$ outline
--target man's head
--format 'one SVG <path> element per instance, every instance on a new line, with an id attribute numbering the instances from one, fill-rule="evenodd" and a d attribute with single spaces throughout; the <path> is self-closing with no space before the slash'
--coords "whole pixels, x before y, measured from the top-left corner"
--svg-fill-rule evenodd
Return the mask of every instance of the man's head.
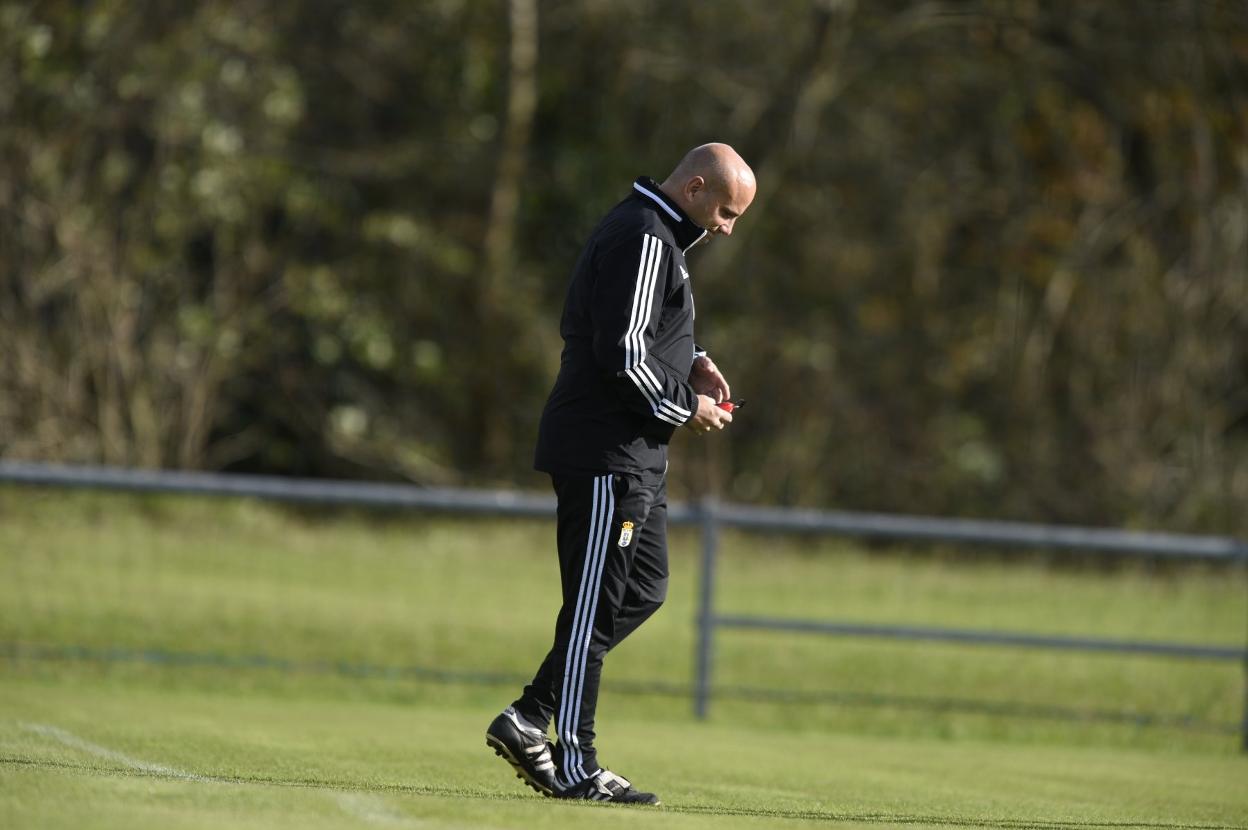
<path id="1" fill-rule="evenodd" d="M 753 172 L 746 162 L 730 146 L 720 143 L 711 143 L 696 147 L 689 151 L 660 187 L 665 194 L 679 205 L 694 222 L 708 231 L 708 237 L 721 234 L 730 235 L 736 220 L 746 211 L 755 196 L 756 184 Z"/>

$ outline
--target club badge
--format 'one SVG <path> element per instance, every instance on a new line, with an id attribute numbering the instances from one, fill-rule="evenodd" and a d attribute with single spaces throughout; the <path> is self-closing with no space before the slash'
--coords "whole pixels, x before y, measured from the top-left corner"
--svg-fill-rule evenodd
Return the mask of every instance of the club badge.
<path id="1" fill-rule="evenodd" d="M 617 545 L 622 548 L 628 546 L 632 540 L 634 525 L 631 521 L 624 521 L 621 526 L 621 531 Z"/>

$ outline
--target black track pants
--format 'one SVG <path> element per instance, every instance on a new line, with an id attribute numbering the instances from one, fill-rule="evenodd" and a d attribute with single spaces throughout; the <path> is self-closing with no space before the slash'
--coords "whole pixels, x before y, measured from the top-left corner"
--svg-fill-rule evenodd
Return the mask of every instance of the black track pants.
<path id="1" fill-rule="evenodd" d="M 557 740 L 555 758 L 562 784 L 571 786 L 592 776 L 599 769 L 593 744 L 595 711 L 604 656 L 657 610 L 666 597 L 668 570 L 666 539 L 667 508 L 665 475 L 612 474 L 590 477 L 552 477 L 558 500 L 558 541 L 563 603 L 556 622 L 554 645 L 521 698 L 513 704 L 530 720 L 541 725 L 554 719 Z"/>

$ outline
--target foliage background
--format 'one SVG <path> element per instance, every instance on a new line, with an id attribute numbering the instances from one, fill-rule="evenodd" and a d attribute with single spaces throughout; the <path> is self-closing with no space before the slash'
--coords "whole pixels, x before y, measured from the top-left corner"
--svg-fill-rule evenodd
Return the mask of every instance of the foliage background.
<path id="1" fill-rule="evenodd" d="M 602 0 L 462 0 L 182 4 L 106 1 L 0 4 L 0 457 L 542 487 L 529 462 L 538 415 L 558 363 L 557 321 L 566 279 L 584 236 L 640 173 L 662 178 L 688 147 L 711 139 L 732 142 L 757 169 L 761 193 L 734 235 L 692 255 L 702 341 L 751 405 L 721 439 L 677 441 L 676 493 L 772 503 L 1248 533 L 1248 254 L 1248 10 L 1242 2 L 828 2 L 613 3 Z"/>

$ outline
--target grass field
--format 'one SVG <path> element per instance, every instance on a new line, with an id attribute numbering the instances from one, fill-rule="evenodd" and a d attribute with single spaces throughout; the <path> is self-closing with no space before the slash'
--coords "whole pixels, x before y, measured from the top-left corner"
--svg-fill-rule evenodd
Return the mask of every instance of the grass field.
<path id="1" fill-rule="evenodd" d="M 1240 717 L 1243 671 L 1235 664 L 863 641 L 765 633 L 724 632 L 717 645 L 716 684 L 835 693 L 828 701 L 800 703 L 717 698 L 709 722 L 696 722 L 679 690 L 691 680 L 696 540 L 675 534 L 672 593 L 664 610 L 608 660 L 599 716 L 604 761 L 665 798 L 658 812 L 557 803 L 532 796 L 484 746 L 483 730 L 545 651 L 553 619 L 555 570 L 547 524 L 297 511 L 252 502 L 0 489 L 0 827 L 614 827 L 1235 827 L 1248 827 L 1248 765 L 1228 727 Z M 868 550 L 843 544 L 728 536 L 717 598 L 726 612 L 1237 644 L 1248 627 L 1243 574 L 1229 569 L 1122 567 L 1108 569 Z M 949 704 L 949 700 L 1057 708 L 1076 717 L 1003 717 Z M 1093 712 L 1179 716 L 1191 723 L 1163 726 L 1098 719 Z"/>

